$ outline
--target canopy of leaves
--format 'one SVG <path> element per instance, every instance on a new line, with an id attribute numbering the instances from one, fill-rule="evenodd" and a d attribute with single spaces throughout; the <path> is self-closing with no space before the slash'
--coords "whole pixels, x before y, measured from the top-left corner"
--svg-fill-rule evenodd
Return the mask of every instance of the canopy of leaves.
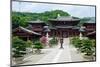
<path id="1" fill-rule="evenodd" d="M 12 46 L 14 55 L 12 56 L 16 57 L 20 57 L 24 55 L 25 53 L 23 52 L 27 50 L 26 49 L 25 41 L 24 41 L 20 39 L 16 36 L 17 37 L 13 37 L 12 42 Z"/>
<path id="2" fill-rule="evenodd" d="M 19 26 L 19 25 L 25 27 L 27 26 L 28 22 L 27 21 L 31 20 L 35 20 L 39 19 L 46 22 L 49 20 L 47 19 L 57 18 L 57 15 L 60 14 L 62 16 L 70 16 L 70 14 L 68 14 L 68 13 L 61 10 L 55 10 L 53 11 L 46 11 L 42 13 L 32 13 L 18 12 L 12 12 L 12 27 L 15 28 Z"/>
<path id="3" fill-rule="evenodd" d="M 30 40 L 29 39 L 26 43 L 26 46 L 32 48 L 33 44 L 34 43 Z"/>
<path id="4" fill-rule="evenodd" d="M 41 43 L 38 41 L 34 43 L 34 48 L 38 49 L 42 49 L 43 47 L 42 43 Z"/>
<path id="5" fill-rule="evenodd" d="M 33 20 L 31 21 L 39 19 L 46 22 L 47 23 L 48 23 L 48 19 L 52 19 L 57 18 L 57 15 L 60 14 L 60 16 L 70 16 L 70 14 L 61 10 L 53 10 L 51 11 L 47 11 L 40 13 L 35 13 L 21 12 L 12 12 L 12 27 L 15 28 L 19 26 L 19 25 L 25 27 L 29 24 L 28 23 L 27 21 Z M 83 23 L 88 21 L 91 20 L 94 22 L 95 21 L 95 17 L 85 17 L 83 18 L 79 18 L 81 19 L 79 24 L 77 25 L 79 26 L 83 24 Z M 77 18 L 79 17 L 75 17 L 73 18 Z"/>

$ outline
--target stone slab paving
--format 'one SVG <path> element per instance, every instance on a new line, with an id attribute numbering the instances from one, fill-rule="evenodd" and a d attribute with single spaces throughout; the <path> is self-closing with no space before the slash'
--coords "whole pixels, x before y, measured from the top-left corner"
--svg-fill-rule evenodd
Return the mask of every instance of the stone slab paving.
<path id="1" fill-rule="evenodd" d="M 63 51 L 60 56 L 57 62 L 72 62 L 70 50 L 69 45 L 69 41 L 66 37 L 64 40 L 64 44 L 63 45 L 64 49 L 62 49 Z"/>
<path id="2" fill-rule="evenodd" d="M 86 61 L 82 56 L 81 54 L 76 51 L 76 48 L 69 44 L 69 38 L 64 38 L 64 45 L 63 43 L 64 49 L 60 49 L 60 43 L 58 44 L 59 45 L 53 48 L 42 49 L 42 53 L 43 53 L 45 54 L 35 55 L 31 55 L 30 57 L 24 58 L 29 62 L 23 63 L 25 64 L 39 64 L 50 63 L 54 63 L 65 62 L 69 62 L 82 61 Z"/>

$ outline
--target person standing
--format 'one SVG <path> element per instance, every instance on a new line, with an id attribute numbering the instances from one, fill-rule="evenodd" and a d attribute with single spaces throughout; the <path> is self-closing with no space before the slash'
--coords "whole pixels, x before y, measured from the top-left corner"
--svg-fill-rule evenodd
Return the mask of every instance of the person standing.
<path id="1" fill-rule="evenodd" d="M 61 43 L 60 48 L 63 48 L 63 38 L 60 38 L 60 45 Z"/>

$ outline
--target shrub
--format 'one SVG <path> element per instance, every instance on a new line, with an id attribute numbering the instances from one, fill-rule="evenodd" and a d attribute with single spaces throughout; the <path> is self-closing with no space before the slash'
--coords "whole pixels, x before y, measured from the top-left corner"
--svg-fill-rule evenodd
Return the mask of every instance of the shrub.
<path id="1" fill-rule="evenodd" d="M 80 40 L 79 38 L 75 40 L 75 47 L 77 48 L 81 48 L 82 46 L 82 40 Z"/>
<path id="2" fill-rule="evenodd" d="M 95 55 L 95 48 L 96 44 L 95 46 L 95 40 L 85 39 L 80 40 L 78 37 L 72 37 L 74 38 L 70 39 L 71 42 L 70 43 L 72 44 L 77 48 L 83 53 L 85 53 L 85 55 L 89 56 L 93 56 L 94 53 Z"/>
<path id="3" fill-rule="evenodd" d="M 92 46 L 95 47 L 96 47 L 96 43 L 95 39 L 90 40 L 92 41 Z"/>
<path id="4" fill-rule="evenodd" d="M 84 40 L 82 42 L 83 47 L 81 48 L 81 52 L 84 53 L 86 54 L 84 55 L 89 55 L 87 56 L 93 55 L 93 50 L 92 41 L 88 39 Z"/>
<path id="5" fill-rule="evenodd" d="M 44 48 L 43 47 L 42 43 L 41 43 L 38 41 L 34 43 L 34 48 L 38 49 L 34 51 L 39 54 L 41 53 L 41 51 L 40 49 Z"/>
<path id="6" fill-rule="evenodd" d="M 29 40 L 26 42 L 26 46 L 32 48 L 33 44 L 33 42 Z"/>
<path id="7" fill-rule="evenodd" d="M 79 37 L 74 37 L 69 41 L 71 41 L 71 45 L 72 44 L 77 48 L 81 48 L 82 46 L 82 40 L 79 39 Z"/>
<path id="8" fill-rule="evenodd" d="M 48 42 L 52 45 L 56 45 L 58 42 L 58 41 L 54 36 L 53 39 L 52 39 Z"/>
<path id="9" fill-rule="evenodd" d="M 13 57 L 22 57 L 25 53 L 26 55 L 25 50 L 26 52 L 26 46 L 24 41 L 20 39 L 16 36 L 17 37 L 13 37 L 12 42 L 12 46 L 13 50 L 12 50 L 14 54 L 13 53 Z"/>
<path id="10" fill-rule="evenodd" d="M 34 43 L 34 48 L 36 48 L 38 50 L 43 48 L 43 47 L 42 43 L 41 43 L 37 41 L 37 42 Z"/>
<path id="11" fill-rule="evenodd" d="M 96 53 L 96 40 L 94 38 L 92 41 L 93 53 L 94 57 L 96 55 L 95 51 Z"/>
<path id="12" fill-rule="evenodd" d="M 75 43 L 78 38 L 79 37 L 74 37 L 70 39 L 70 43 L 74 45 Z"/>

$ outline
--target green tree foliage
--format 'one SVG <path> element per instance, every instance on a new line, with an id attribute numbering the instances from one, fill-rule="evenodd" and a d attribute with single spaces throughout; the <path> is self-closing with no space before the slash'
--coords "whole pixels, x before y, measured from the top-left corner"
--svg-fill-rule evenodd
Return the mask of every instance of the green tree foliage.
<path id="1" fill-rule="evenodd" d="M 37 42 L 34 43 L 34 48 L 36 48 L 38 50 L 43 48 L 42 42 L 41 44 L 38 40 Z"/>
<path id="2" fill-rule="evenodd" d="M 25 27 L 27 26 L 28 22 L 27 21 L 31 20 L 35 20 L 39 19 L 44 21 L 47 22 L 48 20 L 49 19 L 56 18 L 59 13 L 61 16 L 70 16 L 68 13 L 61 10 L 55 10 L 53 11 L 46 11 L 42 13 L 32 13 L 18 12 L 12 12 L 12 27 L 15 28 L 19 26 L 19 25 Z"/>
<path id="3" fill-rule="evenodd" d="M 90 56 L 94 54 L 95 54 L 95 47 L 96 49 L 95 44 L 95 40 L 85 39 L 81 40 L 77 37 L 73 37 L 70 41 L 71 41 L 71 45 L 72 44 L 77 48 L 78 48 L 80 52 L 84 53 L 86 55 Z"/>
<path id="4" fill-rule="evenodd" d="M 12 50 L 14 54 L 13 53 L 13 57 L 21 57 L 25 54 L 26 48 L 26 46 L 25 41 L 24 41 L 20 39 L 16 36 L 17 37 L 13 37 L 12 42 Z"/>
<path id="5" fill-rule="evenodd" d="M 33 44 L 33 42 L 29 40 L 26 42 L 26 46 L 30 48 L 32 48 Z"/>
<path id="6" fill-rule="evenodd" d="M 83 45 L 82 49 L 81 47 L 81 52 L 86 53 L 85 55 L 92 55 L 93 53 L 93 49 L 92 51 L 93 48 L 91 40 L 87 39 L 82 41 L 84 42 L 82 43 Z"/>
<path id="7" fill-rule="evenodd" d="M 28 23 L 27 21 L 31 18 L 24 16 L 26 17 L 14 14 L 12 14 L 12 28 L 17 28 L 15 27 L 21 26 L 25 27 L 29 24 Z"/>

